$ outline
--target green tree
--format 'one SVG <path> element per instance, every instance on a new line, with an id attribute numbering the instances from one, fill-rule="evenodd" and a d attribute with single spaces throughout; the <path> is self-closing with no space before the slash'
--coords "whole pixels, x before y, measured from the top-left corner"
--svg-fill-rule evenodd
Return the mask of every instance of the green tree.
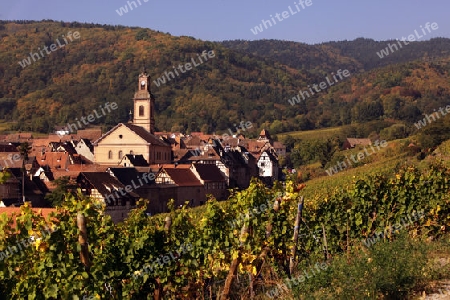
<path id="1" fill-rule="evenodd" d="M 142 29 L 140 30 L 136 33 L 135 38 L 137 41 L 142 40 L 146 40 L 149 38 L 148 31 L 146 29 Z"/>
<path id="2" fill-rule="evenodd" d="M 29 144 L 28 142 L 24 142 L 19 145 L 18 149 L 21 156 L 24 160 L 25 161 L 27 161 L 29 157 L 28 156 L 32 148 Z"/>
<path id="3" fill-rule="evenodd" d="M 55 180 L 54 183 L 58 186 L 52 192 L 46 195 L 45 199 L 50 202 L 53 207 L 57 207 L 62 205 L 67 197 L 68 193 L 74 195 L 77 186 L 76 183 L 72 180 L 71 180 L 69 176 L 64 176 Z"/>

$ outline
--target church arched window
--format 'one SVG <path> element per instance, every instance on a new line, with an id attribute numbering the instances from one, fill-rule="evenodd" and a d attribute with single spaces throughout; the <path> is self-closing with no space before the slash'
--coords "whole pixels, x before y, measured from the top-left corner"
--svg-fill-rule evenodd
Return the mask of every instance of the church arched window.
<path id="1" fill-rule="evenodd" d="M 140 105 L 142 106 L 139 106 L 139 116 L 144 116 L 144 106 Z"/>
<path id="2" fill-rule="evenodd" d="M 118 153 L 118 158 L 121 159 L 122 159 L 123 155 L 123 151 L 121 149 Z"/>
<path id="3" fill-rule="evenodd" d="M 112 159 L 113 158 L 113 154 L 111 150 L 109 150 L 108 155 L 108 159 Z"/>

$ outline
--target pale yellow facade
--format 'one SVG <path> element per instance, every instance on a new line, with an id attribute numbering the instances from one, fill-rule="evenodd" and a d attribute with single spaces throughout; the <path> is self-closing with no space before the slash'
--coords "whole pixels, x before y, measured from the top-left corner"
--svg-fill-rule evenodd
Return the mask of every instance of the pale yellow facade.
<path id="1" fill-rule="evenodd" d="M 171 163 L 171 146 L 162 144 L 162 141 L 155 141 L 151 144 L 151 140 L 144 138 L 128 127 L 138 127 L 135 125 L 121 123 L 115 127 L 94 143 L 94 154 L 96 163 L 104 165 L 118 165 L 125 154 L 142 154 L 149 164 L 156 164 Z M 149 138 L 157 140 L 156 135 Z M 151 135 L 148 131 L 146 134 Z"/>

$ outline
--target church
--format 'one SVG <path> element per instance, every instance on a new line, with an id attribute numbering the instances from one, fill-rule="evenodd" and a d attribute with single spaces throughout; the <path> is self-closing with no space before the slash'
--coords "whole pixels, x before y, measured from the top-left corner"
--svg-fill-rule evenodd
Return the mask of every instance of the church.
<path id="1" fill-rule="evenodd" d="M 171 146 L 165 143 L 154 134 L 155 130 L 154 108 L 155 99 L 151 92 L 150 85 L 151 84 L 150 77 L 144 70 L 138 77 L 138 87 L 133 99 L 134 103 L 133 123 L 120 123 L 103 135 L 93 143 L 94 147 L 94 157 L 95 163 L 103 165 L 118 165 L 124 156 L 128 154 L 134 155 L 139 154 L 145 158 L 149 164 L 166 164 L 171 162 L 172 158 Z"/>

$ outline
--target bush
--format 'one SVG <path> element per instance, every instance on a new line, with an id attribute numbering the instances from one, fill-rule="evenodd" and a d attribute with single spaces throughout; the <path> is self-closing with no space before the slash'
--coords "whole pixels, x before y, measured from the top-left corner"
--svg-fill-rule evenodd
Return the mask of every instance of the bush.
<path id="1" fill-rule="evenodd" d="M 365 251 L 357 250 L 349 255 L 340 255 L 333 260 L 327 270 L 316 274 L 311 280 L 307 280 L 304 284 L 294 287 L 293 292 L 297 299 L 381 299 L 406 299 L 410 291 L 416 288 L 422 288 L 431 272 L 424 272 L 428 261 L 427 255 L 429 247 L 422 242 L 414 240 L 405 234 L 392 242 L 379 242 Z"/>

